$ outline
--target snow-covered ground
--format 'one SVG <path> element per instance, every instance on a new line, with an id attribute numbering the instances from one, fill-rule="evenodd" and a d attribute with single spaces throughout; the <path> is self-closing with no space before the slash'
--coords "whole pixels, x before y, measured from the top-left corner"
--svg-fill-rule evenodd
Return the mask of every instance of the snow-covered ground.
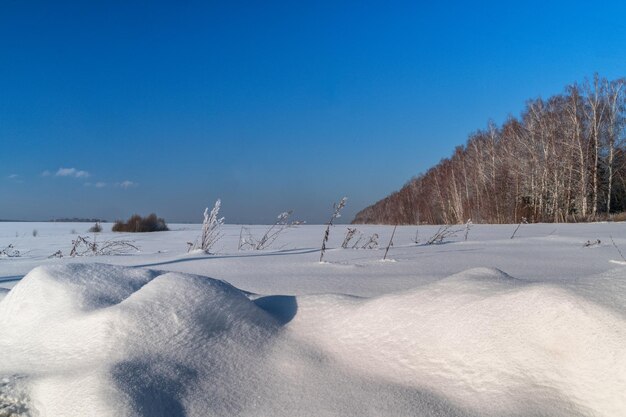
<path id="1" fill-rule="evenodd" d="M 215 415 L 292 416 L 370 415 L 483 416 L 626 416 L 626 266 L 616 246 L 626 253 L 626 223 L 521 225 L 514 239 L 509 239 L 516 225 L 474 225 L 466 242 L 462 231 L 443 245 L 415 245 L 416 227 L 398 227 L 387 261 L 381 260 L 393 227 L 356 226 L 367 235 L 379 233 L 380 250 L 340 249 L 346 225 L 334 226 L 324 264 L 317 262 L 324 226 L 300 226 L 287 230 L 268 251 L 237 251 L 240 226 L 225 226 L 214 255 L 186 254 L 187 242 L 196 240 L 201 225 L 170 225 L 172 232 L 142 234 L 99 233 L 96 240 L 130 239 L 141 251 L 117 256 L 47 258 L 59 249 L 67 256 L 76 232 L 84 235 L 89 223 L 0 223 L 0 250 L 12 243 L 22 257 L 0 259 L 0 416 L 208 416 Z M 419 226 L 419 239 L 423 242 L 436 232 L 437 226 Z M 253 232 L 258 235 L 267 227 L 253 226 Z"/>

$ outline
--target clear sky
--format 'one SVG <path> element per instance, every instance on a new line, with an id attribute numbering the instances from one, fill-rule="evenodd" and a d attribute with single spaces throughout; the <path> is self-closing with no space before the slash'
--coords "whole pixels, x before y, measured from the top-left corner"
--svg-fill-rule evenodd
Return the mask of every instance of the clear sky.
<path id="1" fill-rule="evenodd" d="M 282 210 L 295 209 L 295 217 L 312 223 L 325 221 L 333 202 L 345 195 L 350 197 L 343 218 L 348 222 L 357 211 L 401 187 L 408 179 L 448 156 L 472 131 L 485 126 L 490 118 L 500 124 L 509 114 L 518 115 L 527 99 L 559 93 L 565 85 L 599 73 L 611 79 L 626 75 L 626 6 L 624 2 L 525 1 L 521 2 L 394 2 L 388 1 L 212 2 L 84 1 L 68 2 L 0 1 L 0 219 L 47 219 L 55 217 L 103 217 L 110 220 L 153 211 L 171 221 L 201 221 L 202 210 L 220 196 L 226 222 L 268 223 Z"/>

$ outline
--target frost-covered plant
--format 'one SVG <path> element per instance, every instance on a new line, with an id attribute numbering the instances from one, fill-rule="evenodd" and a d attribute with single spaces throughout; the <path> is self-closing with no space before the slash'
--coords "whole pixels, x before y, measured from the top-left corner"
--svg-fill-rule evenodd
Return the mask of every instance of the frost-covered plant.
<path id="1" fill-rule="evenodd" d="M 346 234 L 342 243 L 341 247 L 345 249 L 347 248 L 349 243 L 355 235 L 357 232 L 357 228 L 347 228 Z"/>
<path id="2" fill-rule="evenodd" d="M 379 236 L 376 232 L 369 237 L 369 238 L 361 247 L 361 249 L 373 249 L 377 248 L 379 244 L 378 241 Z"/>
<path id="3" fill-rule="evenodd" d="M 372 235 L 363 243 L 364 237 L 363 233 L 355 228 L 347 228 L 346 234 L 342 243 L 341 247 L 345 249 L 350 245 L 350 242 L 353 242 L 351 246 L 352 249 L 372 249 L 378 247 L 378 234 L 375 233 Z"/>
<path id="4" fill-rule="evenodd" d="M 14 244 L 9 244 L 9 245 L 2 249 L 0 249 L 0 257 L 20 257 L 21 255 L 20 251 L 16 249 L 13 245 Z"/>
<path id="5" fill-rule="evenodd" d="M 110 240 L 100 243 L 96 241 L 95 236 L 93 241 L 88 237 L 78 236 L 77 239 L 72 241 L 72 248 L 70 251 L 70 257 L 83 256 L 100 256 L 117 255 L 139 250 L 137 246 L 126 240 Z"/>
<path id="6" fill-rule="evenodd" d="M 452 226 L 448 225 L 440 226 L 436 233 L 427 240 L 426 245 L 439 244 L 444 243 L 448 239 L 456 237 L 457 233 L 462 230 L 456 229 L 452 229 Z"/>
<path id="7" fill-rule="evenodd" d="M 266 231 L 259 240 L 253 236 L 249 229 L 242 226 L 240 236 L 239 249 L 245 249 L 262 250 L 270 247 L 279 236 L 283 232 L 287 229 L 292 226 L 288 221 L 293 211 L 289 210 L 278 215 L 276 220 Z M 244 237 L 243 233 L 245 229 L 246 234 Z"/>
<path id="8" fill-rule="evenodd" d="M 189 246 L 188 250 L 199 249 L 205 253 L 210 254 L 212 248 L 218 240 L 222 237 L 221 228 L 224 221 L 224 217 L 219 218 L 219 211 L 221 207 L 221 200 L 217 199 L 210 213 L 208 207 L 204 210 L 204 218 L 202 226 L 202 232 L 199 244 L 197 242 L 192 245 L 187 245 Z"/>
<path id="9" fill-rule="evenodd" d="M 58 250 L 52 254 L 49 257 L 48 255 L 48 259 L 57 258 L 62 258 L 63 256 L 63 254 L 61 250 Z"/>
<path id="10" fill-rule="evenodd" d="M 345 206 L 347 201 L 347 197 L 343 197 L 339 202 L 334 204 L 333 207 L 334 209 L 330 219 L 327 224 L 327 227 L 325 231 L 322 243 L 321 251 L 320 256 L 320 262 L 322 262 L 323 258 L 326 248 L 326 244 L 329 238 L 330 229 L 336 219 L 340 217 L 340 212 Z"/>
<path id="11" fill-rule="evenodd" d="M 357 232 L 358 236 L 357 238 L 352 245 L 352 249 L 359 249 L 362 241 L 364 237 L 362 232 L 358 231 Z"/>

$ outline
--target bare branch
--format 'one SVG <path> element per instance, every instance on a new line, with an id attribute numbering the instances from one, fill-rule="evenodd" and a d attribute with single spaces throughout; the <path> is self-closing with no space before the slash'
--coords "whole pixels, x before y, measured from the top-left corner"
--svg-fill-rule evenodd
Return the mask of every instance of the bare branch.
<path id="1" fill-rule="evenodd" d="M 393 238 L 395 234 L 397 226 L 398 225 L 395 225 L 389 242 L 384 255 L 383 260 L 385 260 L 389 251 L 390 247 L 394 246 L 393 245 Z"/>

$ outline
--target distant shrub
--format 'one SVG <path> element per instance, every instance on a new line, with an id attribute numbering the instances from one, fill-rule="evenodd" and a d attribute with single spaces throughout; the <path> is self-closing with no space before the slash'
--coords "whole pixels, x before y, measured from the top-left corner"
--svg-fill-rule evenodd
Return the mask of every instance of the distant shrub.
<path id="1" fill-rule="evenodd" d="M 619 212 L 621 213 L 617 213 L 613 214 L 612 219 L 613 221 L 618 222 L 626 221 L 626 212 Z"/>
<path id="2" fill-rule="evenodd" d="M 102 227 L 99 222 L 96 222 L 88 231 L 91 233 L 98 233 L 102 232 Z"/>
<path id="3" fill-rule="evenodd" d="M 32 236 L 35 237 L 39 236 L 38 235 L 38 231 L 39 230 L 35 229 L 32 231 Z"/>
<path id="4" fill-rule="evenodd" d="M 112 229 L 113 232 L 150 232 L 165 231 L 169 230 L 163 218 L 158 218 L 156 214 L 153 213 L 145 217 L 135 214 L 129 218 L 126 222 L 120 220 L 116 221 Z"/>

